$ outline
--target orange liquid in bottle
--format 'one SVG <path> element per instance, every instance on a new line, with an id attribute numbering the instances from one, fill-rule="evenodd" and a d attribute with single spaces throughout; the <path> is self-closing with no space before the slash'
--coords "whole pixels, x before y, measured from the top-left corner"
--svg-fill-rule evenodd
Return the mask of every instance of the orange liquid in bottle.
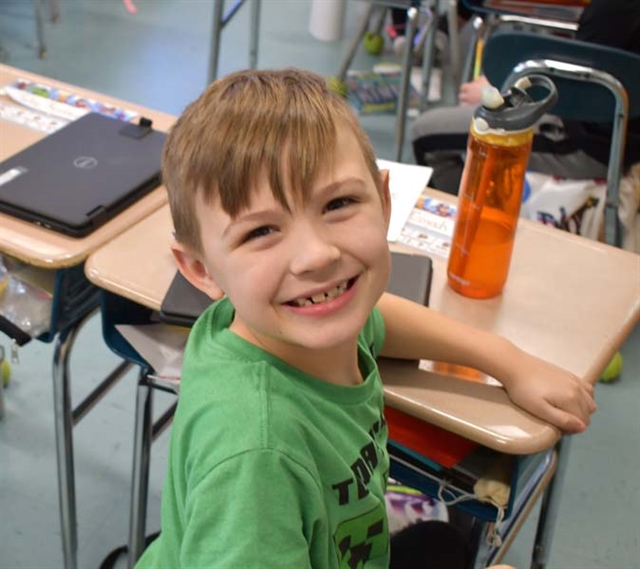
<path id="1" fill-rule="evenodd" d="M 532 144 L 533 129 L 505 134 L 478 134 L 472 126 L 469 138 L 467 158 L 460 186 L 457 217 L 447 271 L 449 285 L 457 292 L 465 296 L 475 298 L 488 298 L 498 295 L 502 290 L 507 278 L 521 203 L 525 171 Z"/>

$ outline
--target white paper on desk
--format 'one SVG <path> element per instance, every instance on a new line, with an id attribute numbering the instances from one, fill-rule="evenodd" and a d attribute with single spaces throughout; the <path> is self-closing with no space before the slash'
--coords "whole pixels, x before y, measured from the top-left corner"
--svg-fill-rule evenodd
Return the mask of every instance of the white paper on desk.
<path id="1" fill-rule="evenodd" d="M 388 169 L 390 173 L 390 190 L 392 205 L 391 218 L 387 238 L 388 242 L 395 242 L 399 237 L 402 229 L 419 197 L 428 183 L 433 171 L 430 167 L 407 164 L 378 159 L 377 164 L 380 169 Z"/>
<path id="2" fill-rule="evenodd" d="M 117 325 L 116 328 L 141 356 L 154 370 L 156 375 L 163 378 L 180 378 L 184 351 L 188 337 L 189 329 L 163 324 L 148 324 L 144 325 Z"/>

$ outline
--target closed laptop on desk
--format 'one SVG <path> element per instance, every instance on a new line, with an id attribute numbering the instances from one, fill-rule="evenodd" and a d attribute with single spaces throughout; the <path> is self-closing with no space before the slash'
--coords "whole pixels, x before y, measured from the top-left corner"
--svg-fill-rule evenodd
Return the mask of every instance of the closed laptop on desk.
<path id="1" fill-rule="evenodd" d="M 155 131 L 147 124 L 140 125 L 124 122 L 94 113 L 89 113 L 4 161 L 0 164 L 0 211 L 75 237 L 81 237 L 93 231 L 138 199 L 159 185 L 161 154 L 166 134 Z"/>

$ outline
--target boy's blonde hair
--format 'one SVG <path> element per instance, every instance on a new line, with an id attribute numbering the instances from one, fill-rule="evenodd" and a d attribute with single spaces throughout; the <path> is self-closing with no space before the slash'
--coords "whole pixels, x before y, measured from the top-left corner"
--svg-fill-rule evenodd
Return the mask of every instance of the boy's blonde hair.
<path id="1" fill-rule="evenodd" d="M 226 213 L 233 217 L 249 205 L 251 196 L 262 176 L 267 177 L 276 200 L 286 208 L 290 207 L 286 200 L 285 183 L 301 200 L 305 200 L 320 170 L 330 168 L 338 127 L 345 126 L 354 134 L 376 185 L 381 192 L 380 177 L 370 142 L 347 103 L 328 89 L 325 80 L 316 74 L 295 69 L 276 71 L 245 71 L 234 73 L 212 83 L 196 101 L 190 104 L 171 130 L 164 149 L 162 173 L 164 184 L 168 192 L 176 239 L 196 251 L 203 251 L 196 211 L 196 196 L 200 191 L 206 204 L 217 201 Z"/>

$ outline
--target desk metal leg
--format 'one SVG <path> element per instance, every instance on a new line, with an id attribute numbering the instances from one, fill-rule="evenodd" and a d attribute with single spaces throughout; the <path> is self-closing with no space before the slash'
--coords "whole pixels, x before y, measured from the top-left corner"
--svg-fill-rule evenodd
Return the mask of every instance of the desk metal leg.
<path id="1" fill-rule="evenodd" d="M 55 429 L 57 453 L 59 497 L 61 529 L 64 563 L 65 569 L 77 569 L 77 530 L 76 501 L 72 432 L 73 420 L 71 401 L 69 366 L 69 358 L 71 349 L 80 328 L 79 323 L 59 333 L 56 339 L 53 364 L 54 410 Z"/>
<path id="2" fill-rule="evenodd" d="M 118 366 L 73 410 L 72 406 L 69 365 L 71 351 L 77 335 L 84 324 L 94 313 L 90 313 L 82 319 L 57 334 L 55 344 L 52 371 L 54 398 L 54 416 L 57 458 L 61 532 L 64 563 L 65 569 L 77 569 L 77 520 L 74 463 L 72 429 L 104 395 L 126 372 L 131 365 L 124 361 Z"/>
<path id="3" fill-rule="evenodd" d="M 134 450 L 130 512 L 130 522 L 128 567 L 132 568 L 144 550 L 148 494 L 149 466 L 152 440 L 153 414 L 153 389 L 147 381 L 145 370 L 141 370 L 138 383 L 136 404 Z"/>
<path id="4" fill-rule="evenodd" d="M 555 525 L 557 521 L 561 494 L 567 469 L 570 451 L 570 437 L 563 437 L 557 447 L 558 460 L 557 469 L 553 478 L 543 494 L 539 519 L 533 549 L 531 569 L 544 569 L 548 560 L 552 542 Z"/>

